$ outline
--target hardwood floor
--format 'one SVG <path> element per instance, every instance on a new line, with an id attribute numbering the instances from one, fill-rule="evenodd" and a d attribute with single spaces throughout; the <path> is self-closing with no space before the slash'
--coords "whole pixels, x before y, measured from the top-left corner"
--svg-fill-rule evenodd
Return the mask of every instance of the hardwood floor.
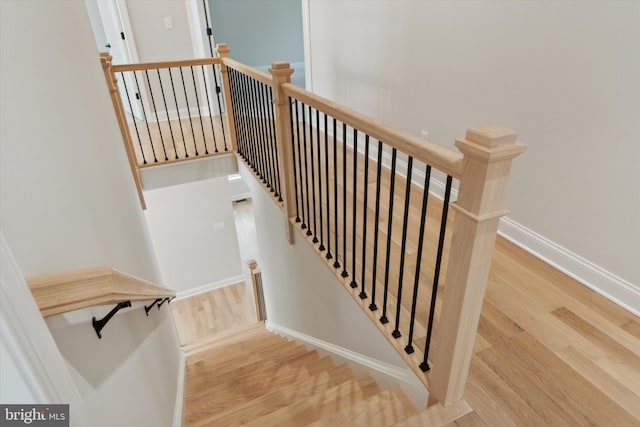
<path id="1" fill-rule="evenodd" d="M 182 348 L 186 351 L 207 343 L 220 333 L 236 327 L 255 323 L 256 319 L 251 287 L 242 282 L 172 302 L 171 307 Z"/>
<path id="2" fill-rule="evenodd" d="M 222 115 L 222 121 L 220 116 L 206 117 L 184 117 L 180 119 L 162 120 L 155 122 L 135 121 L 129 116 L 129 130 L 137 162 L 139 166 L 159 164 L 191 158 L 198 158 L 212 155 L 229 153 L 230 148 L 229 131 L 226 115 Z"/>

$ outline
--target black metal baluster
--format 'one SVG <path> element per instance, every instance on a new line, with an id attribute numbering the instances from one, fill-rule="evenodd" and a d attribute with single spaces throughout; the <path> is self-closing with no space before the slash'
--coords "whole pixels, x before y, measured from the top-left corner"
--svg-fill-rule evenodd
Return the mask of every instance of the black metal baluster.
<path id="1" fill-rule="evenodd" d="M 397 151 L 394 147 L 392 150 L 392 160 L 390 180 L 389 205 L 388 218 L 386 252 L 384 286 L 383 301 L 383 313 L 380 319 L 381 323 L 388 323 L 388 319 L 386 315 L 387 310 L 389 275 L 389 268 L 391 253 L 392 232 L 393 216 L 394 195 L 395 189 L 395 179 L 396 165 Z"/>
<path id="2" fill-rule="evenodd" d="M 328 126 L 328 118 L 326 113 L 323 113 L 324 119 L 324 130 L 325 152 L 325 172 L 326 194 L 326 207 L 327 229 L 327 247 L 326 259 L 332 259 L 331 246 L 331 237 L 330 214 L 330 197 L 329 174 L 329 157 Z"/>
<path id="3" fill-rule="evenodd" d="M 448 213 L 450 196 L 451 192 L 452 178 L 451 176 L 447 176 L 441 223 L 436 262 L 434 273 L 434 279 L 432 291 L 429 316 L 423 361 L 419 366 L 423 372 L 429 371 L 430 367 L 428 363 L 428 358 L 434 318 L 437 292 L 443 251 L 445 241 L 446 225 Z"/>
<path id="4" fill-rule="evenodd" d="M 364 157 L 365 155 L 364 174 L 364 190 L 363 213 L 363 231 L 362 246 L 361 269 L 361 291 L 359 295 L 361 299 L 367 298 L 365 287 L 366 261 L 366 251 L 367 229 L 368 194 L 368 181 L 369 159 L 369 135 L 365 133 L 365 150 Z"/>
<path id="5" fill-rule="evenodd" d="M 358 174 L 357 167 L 357 159 L 358 153 L 357 149 L 358 139 L 358 132 L 354 127 L 353 132 L 353 174 L 352 172 L 353 180 L 353 207 L 352 230 L 352 280 L 349 286 L 354 289 L 357 288 L 356 273 L 356 262 L 357 254 L 356 241 L 357 219 L 356 221 L 357 213 L 357 178 Z"/>
<path id="6" fill-rule="evenodd" d="M 332 117 L 333 123 L 333 166 L 334 188 L 334 218 L 335 256 L 335 260 L 333 264 L 334 269 L 340 268 L 338 246 L 339 248 L 338 230 L 339 226 L 338 219 L 338 186 L 337 179 L 338 181 L 337 166 L 337 126 L 336 119 Z"/>
<path id="7" fill-rule="evenodd" d="M 248 91 L 246 85 L 246 76 L 238 71 L 239 79 L 239 90 L 242 95 L 241 98 L 241 107 L 242 115 L 241 113 L 244 144 L 245 148 L 246 162 L 254 172 L 255 171 L 255 167 L 253 163 L 253 154 L 252 147 L 250 143 L 250 136 L 248 120 Z"/>
<path id="8" fill-rule="evenodd" d="M 266 138 L 266 124 L 263 117 L 262 112 L 263 99 L 261 97 L 261 92 L 260 87 L 262 83 L 254 79 L 253 78 L 256 100 L 256 107 L 257 129 L 260 136 L 260 142 L 262 158 L 263 176 L 263 181 L 269 190 L 272 190 L 271 184 L 269 158 L 268 142 Z"/>
<path id="9" fill-rule="evenodd" d="M 267 108 L 267 98 L 266 85 L 260 83 L 261 90 L 262 94 L 262 101 L 261 106 L 263 115 L 262 120 L 264 124 L 265 130 L 264 130 L 267 143 L 268 163 L 270 169 L 269 174 L 270 186 L 271 192 L 275 193 L 274 194 L 274 198 L 276 196 L 275 177 L 275 171 L 274 154 L 272 142 L 273 142 L 270 131 L 270 127 L 269 123 L 267 119 L 268 115 Z"/>
<path id="10" fill-rule="evenodd" d="M 305 115 L 306 117 L 305 108 L 305 104 L 302 103 L 302 129 L 304 153 L 304 161 L 305 183 L 305 196 L 307 217 L 307 221 L 308 225 L 306 235 L 309 236 L 313 235 L 311 228 L 311 216 L 309 196 L 309 188 L 308 161 L 307 138 L 306 124 Z"/>
<path id="11" fill-rule="evenodd" d="M 428 200 L 430 182 L 431 166 L 426 164 L 425 173 L 425 178 L 423 186 L 423 197 L 421 211 L 421 218 L 417 251 L 413 293 L 410 321 L 410 326 L 407 346 L 405 348 L 406 354 L 411 354 L 415 351 L 412 345 L 417 304 L 417 299 L 419 288 L 419 283 L 421 271 L 422 253 L 424 239 L 425 223 L 426 225 Z"/>
<path id="12" fill-rule="evenodd" d="M 139 98 L 147 131 L 149 137 L 149 141 L 152 151 L 154 159 L 154 163 L 158 162 L 154 147 L 152 138 L 150 132 L 149 124 L 147 119 L 146 110 L 143 102 L 140 88 L 136 72 L 134 70 L 133 74 L 136 85 L 137 93 L 139 96 Z"/>
<path id="13" fill-rule="evenodd" d="M 311 174 L 312 183 L 311 190 L 311 195 L 313 211 L 312 219 L 313 221 L 313 236 L 312 243 L 318 243 L 317 230 L 316 200 L 316 196 L 314 156 L 313 137 L 313 115 L 312 110 L 310 106 L 308 106 L 309 122 L 309 150 L 310 154 Z"/>
<path id="14" fill-rule="evenodd" d="M 200 105 L 197 86 L 196 85 L 196 81 L 193 66 L 190 66 L 195 96 L 196 98 L 196 103 L 202 134 L 203 138 L 203 142 L 205 150 L 205 154 L 209 154 L 208 151 L 207 143 L 204 129 L 203 120 L 202 113 L 201 115 Z"/>
<path id="15" fill-rule="evenodd" d="M 302 158 L 300 134 L 299 106 L 298 100 L 295 100 L 296 131 L 296 135 L 298 159 L 299 182 L 300 194 L 300 202 L 302 214 L 302 220 L 301 229 L 306 229 L 307 227 L 306 222 L 307 218 L 305 210 L 304 195 L 304 191 L 302 179 Z"/>
<path id="16" fill-rule="evenodd" d="M 166 151 L 166 149 L 163 136 L 156 106 L 152 88 L 150 82 L 148 74 L 148 70 L 144 70 L 145 75 L 148 86 L 154 112 L 156 118 L 156 122 L 158 127 L 161 143 L 165 157 L 165 161 L 168 161 L 168 157 Z"/>
<path id="17" fill-rule="evenodd" d="M 160 74 L 160 70 L 156 69 L 161 90 L 161 92 L 166 113 L 167 117 L 167 121 L 174 150 L 175 159 L 177 160 L 178 158 L 174 135 L 172 129 L 170 116 L 169 118 L 169 112 L 163 87 L 162 79 Z"/>
<path id="18" fill-rule="evenodd" d="M 236 88 L 236 83 L 235 70 L 229 67 L 228 71 L 230 87 L 230 94 L 232 107 L 234 127 L 236 138 L 237 150 L 240 155 L 244 158 L 243 151 L 241 144 L 241 139 L 239 133 L 239 123 L 238 108 L 239 110 L 238 101 L 238 94 Z"/>
<path id="19" fill-rule="evenodd" d="M 409 156 L 408 160 L 405 195 L 405 202 L 403 220 L 402 240 L 400 258 L 400 271 L 398 280 L 395 327 L 391 335 L 395 338 L 399 338 L 401 335 L 399 328 L 403 284 L 405 265 L 406 246 L 407 238 L 406 239 L 409 216 L 412 177 L 413 157 Z"/>
<path id="20" fill-rule="evenodd" d="M 194 148 L 195 152 L 195 156 L 199 155 L 197 147 L 195 133 L 192 120 L 190 107 L 189 105 L 188 98 L 185 81 L 184 80 L 184 74 L 181 66 L 179 69 L 185 97 L 185 101 L 187 109 L 187 116 L 189 120 L 193 141 Z"/>
<path id="21" fill-rule="evenodd" d="M 376 190 L 374 228 L 374 242 L 372 264 L 372 296 L 369 308 L 372 311 L 377 311 L 377 306 L 375 301 L 377 282 L 377 271 L 378 267 L 377 263 L 378 253 L 379 227 L 380 199 L 381 176 L 382 168 L 382 159 L 383 145 L 381 141 L 378 141 L 377 162 Z"/>
<path id="22" fill-rule="evenodd" d="M 242 130 L 241 101 L 241 94 L 238 88 L 238 74 L 235 69 L 229 68 L 229 75 L 231 90 L 231 94 L 233 111 L 234 125 L 236 136 L 237 151 L 245 162 L 246 160 L 246 153 L 243 141 Z"/>
<path id="23" fill-rule="evenodd" d="M 346 269 L 347 261 L 346 254 L 346 246 L 347 234 L 346 230 L 347 222 L 347 127 L 346 123 L 343 123 L 343 130 L 342 135 L 343 139 L 342 144 L 343 151 L 342 156 L 342 165 L 343 179 L 342 183 L 343 189 L 343 236 L 343 270 L 341 273 L 341 277 L 345 278 L 349 275 Z"/>
<path id="24" fill-rule="evenodd" d="M 201 68 L 203 77 L 203 81 L 205 93 L 205 97 L 207 101 L 207 107 L 208 109 L 211 128 L 214 146 L 214 151 L 215 153 L 219 152 L 217 145 L 213 122 L 213 115 L 209 99 L 209 93 L 208 86 L 206 80 L 207 80 L 204 65 L 201 65 Z M 214 72 L 215 74 L 215 69 Z"/>
<path id="25" fill-rule="evenodd" d="M 185 153 L 185 157 L 187 158 L 189 157 L 186 146 L 186 142 L 185 138 L 181 119 L 179 111 L 179 107 L 177 98 L 175 90 L 175 87 L 172 75 L 171 68 L 168 69 L 172 90 L 172 91 L 175 103 L 179 126 L 180 128 L 182 140 L 184 147 Z M 177 154 L 177 149 L 176 151 L 176 156 Z"/>
<path id="26" fill-rule="evenodd" d="M 270 129 L 272 137 L 273 153 L 274 151 L 276 169 L 275 174 L 276 178 L 275 183 L 276 191 L 274 195 L 278 197 L 278 201 L 282 202 L 283 201 L 282 197 L 280 175 L 279 162 L 279 156 L 277 140 L 277 135 L 275 127 L 274 107 L 273 96 L 273 91 L 272 87 L 268 86 L 267 88 L 268 98 L 268 105 L 267 105 L 269 117 Z"/>
<path id="27" fill-rule="evenodd" d="M 251 77 L 253 91 L 255 124 L 257 139 L 256 143 L 259 150 L 260 160 L 260 170 L 263 183 L 269 188 L 268 176 L 268 172 L 266 143 L 264 137 L 264 125 L 260 111 L 260 105 L 261 101 L 259 97 L 259 82 Z"/>
<path id="28" fill-rule="evenodd" d="M 296 163 L 296 154 L 294 137 L 293 120 L 293 116 L 292 99 L 288 96 L 288 101 L 290 113 L 291 138 L 292 152 L 293 159 L 292 161 L 293 165 L 294 179 L 294 190 L 296 211 L 296 215 L 295 222 L 299 223 L 301 220 L 299 213 L 299 206 L 298 185 L 297 181 L 298 177 Z M 296 109 L 297 107 L 297 100 L 296 102 Z M 284 140 L 283 143 L 287 143 Z"/>
<path id="29" fill-rule="evenodd" d="M 316 109 L 316 135 L 317 151 L 318 173 L 318 203 L 319 207 L 318 211 L 319 217 L 319 236 L 320 244 L 318 249 L 321 251 L 325 250 L 323 234 L 323 226 L 322 203 L 322 179 L 321 156 L 320 121 L 319 110 Z"/>
<path id="30" fill-rule="evenodd" d="M 136 121 L 137 120 L 135 116 L 128 90 L 126 83 L 126 80 L 124 76 L 124 72 L 120 72 L 121 80 L 122 80 L 131 114 L 135 130 L 139 144 L 141 153 L 143 158 L 143 164 L 147 164 L 146 156 L 143 149 L 141 140 L 138 128 Z"/>
<path id="31" fill-rule="evenodd" d="M 244 93 L 246 94 L 245 101 L 245 119 L 246 135 L 247 139 L 246 142 L 249 154 L 249 163 L 256 176 L 259 172 L 257 164 L 257 153 L 255 139 L 255 126 L 252 126 L 251 88 L 250 86 L 249 77 L 243 74 Z"/>

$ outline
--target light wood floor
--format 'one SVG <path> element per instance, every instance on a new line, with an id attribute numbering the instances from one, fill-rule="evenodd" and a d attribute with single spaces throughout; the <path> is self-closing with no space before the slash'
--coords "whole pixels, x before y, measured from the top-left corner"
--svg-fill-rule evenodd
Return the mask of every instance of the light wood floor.
<path id="1" fill-rule="evenodd" d="M 229 131 L 226 115 L 209 117 L 185 117 L 181 119 L 163 120 L 145 123 L 145 121 L 129 119 L 129 129 L 135 154 L 139 166 L 158 164 L 227 153 L 231 150 Z"/>
<path id="2" fill-rule="evenodd" d="M 640 426 L 640 319 L 592 291 L 499 236 L 497 241 L 465 397 L 474 411 L 455 423 L 460 426 L 524 426 L 555 425 Z M 401 215 L 404 185 L 401 179 L 396 185 L 396 209 L 393 216 Z M 393 226 L 392 253 L 398 255 L 401 249 L 400 227 Z M 415 257 L 416 239 L 410 233 L 407 251 L 409 260 Z M 437 200 L 433 200 L 431 216 L 438 218 L 440 211 Z M 419 306 L 424 306 L 430 297 L 428 291 L 420 293 Z M 351 183 L 347 181 L 347 212 L 351 209 Z M 381 224 L 385 223 L 387 201 L 383 200 Z M 428 280 L 432 266 L 427 262 L 423 276 Z M 371 194 L 375 189 L 371 170 L 368 186 Z M 420 199 L 411 200 L 411 211 L 415 212 Z M 357 206 L 363 206 L 362 194 L 358 193 Z M 384 178 L 383 192 L 388 190 L 388 178 Z M 351 266 L 349 248 L 346 255 L 347 266 Z M 356 248 L 360 251 L 361 237 L 359 233 Z M 435 250 L 432 245 L 428 250 L 431 255 Z M 349 219 L 347 236 L 351 235 Z M 397 271 L 391 271 L 392 277 L 397 277 Z M 360 266 L 358 262 L 356 270 L 359 276 Z M 369 213 L 373 209 L 369 199 Z M 371 223 L 368 236 L 372 236 Z"/>
<path id="3" fill-rule="evenodd" d="M 219 334 L 235 327 L 251 324 L 256 322 L 255 312 L 251 287 L 242 282 L 172 302 L 171 307 L 174 319 L 182 347 L 187 351 L 200 345 L 208 342 Z"/>

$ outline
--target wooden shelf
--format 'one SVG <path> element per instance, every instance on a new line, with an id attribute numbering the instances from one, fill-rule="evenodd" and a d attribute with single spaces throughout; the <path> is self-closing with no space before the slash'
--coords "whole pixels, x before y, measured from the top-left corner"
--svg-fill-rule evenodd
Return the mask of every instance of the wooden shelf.
<path id="1" fill-rule="evenodd" d="M 43 317 L 55 315 L 87 307 L 117 303 L 126 300 L 137 301 L 171 297 L 175 296 L 175 291 L 124 273 L 109 267 L 94 268 L 37 277 L 27 279 L 29 286 Z"/>

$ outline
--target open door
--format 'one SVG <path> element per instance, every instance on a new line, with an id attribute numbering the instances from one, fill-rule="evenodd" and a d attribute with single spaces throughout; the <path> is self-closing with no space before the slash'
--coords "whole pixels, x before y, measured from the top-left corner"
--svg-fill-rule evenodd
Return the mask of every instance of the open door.
<path id="1" fill-rule="evenodd" d="M 112 55 L 114 64 L 125 64 L 137 62 L 137 56 L 135 50 L 133 39 L 128 23 L 128 15 L 126 11 L 126 3 L 121 0 L 96 0 L 104 32 L 104 36 L 106 41 L 104 48 Z M 125 73 L 124 76 L 118 76 L 118 87 L 122 98 L 122 102 L 126 112 L 132 116 L 128 119 L 143 119 L 143 114 L 140 101 L 141 93 L 144 87 L 138 87 L 132 73 Z"/>

